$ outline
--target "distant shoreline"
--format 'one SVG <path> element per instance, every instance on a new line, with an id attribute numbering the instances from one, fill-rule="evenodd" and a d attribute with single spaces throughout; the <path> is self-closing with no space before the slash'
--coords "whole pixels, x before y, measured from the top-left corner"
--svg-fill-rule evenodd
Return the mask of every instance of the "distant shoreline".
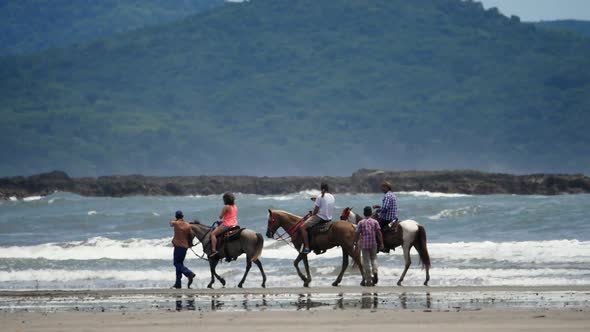
<path id="1" fill-rule="evenodd" d="M 385 180 L 392 182 L 395 191 L 422 191 L 482 195 L 492 194 L 545 195 L 590 193 L 590 177 L 579 174 L 544 174 L 516 175 L 465 170 L 451 171 L 387 171 L 362 169 L 354 173 L 349 177 L 322 177 L 300 176 L 273 177 L 237 176 L 170 176 L 164 177 L 136 175 L 71 178 L 66 173 L 58 171 L 25 177 L 8 177 L 0 178 L 0 200 L 7 200 L 13 197 L 20 199 L 33 196 L 46 196 L 58 191 L 75 193 L 84 196 L 118 197 L 135 196 L 175 196 L 220 194 L 226 191 L 265 195 L 292 193 L 317 188 L 322 181 L 329 183 L 334 193 L 379 193 L 379 183 Z"/>

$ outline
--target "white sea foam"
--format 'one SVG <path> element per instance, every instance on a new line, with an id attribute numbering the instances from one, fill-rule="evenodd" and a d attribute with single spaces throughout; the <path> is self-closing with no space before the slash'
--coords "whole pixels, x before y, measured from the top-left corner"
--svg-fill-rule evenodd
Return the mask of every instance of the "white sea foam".
<path id="1" fill-rule="evenodd" d="M 47 243 L 38 245 L 21 247 L 17 246 L 7 247 L 0 247 L 0 258 L 30 258 L 28 259 L 43 258 L 53 260 L 89 260 L 105 258 L 112 259 L 169 259 L 171 254 L 170 247 L 170 238 L 152 240 L 146 239 L 132 239 L 120 241 L 102 237 L 97 237 L 82 241 L 78 241 L 62 243 Z"/>
<path id="2" fill-rule="evenodd" d="M 295 193 L 283 195 L 262 196 L 257 198 L 259 200 L 268 200 L 285 201 L 297 199 L 308 199 L 312 197 L 316 197 L 321 193 L 319 190 L 313 189 L 308 189 L 310 190 L 306 190 Z"/>
<path id="3" fill-rule="evenodd" d="M 87 213 L 89 216 L 94 215 L 98 214 L 97 213 L 97 211 L 93 210 L 92 211 L 88 211 Z"/>
<path id="4" fill-rule="evenodd" d="M 431 286 L 509 286 L 526 285 L 530 286 L 549 285 L 590 285 L 590 272 L 586 270 L 564 269 L 483 269 L 461 268 L 440 268 L 431 270 Z M 32 269 L 4 271 L 0 271 L 0 283 L 20 283 L 35 282 L 41 284 L 41 287 L 67 287 L 69 282 L 82 281 L 89 285 L 93 284 L 98 280 L 111 280 L 112 285 L 131 287 L 137 287 L 137 282 L 148 281 L 153 284 L 164 284 L 173 279 L 173 268 L 144 270 L 115 270 L 101 269 L 97 270 L 81 269 L 72 270 L 64 269 Z M 267 265 L 264 267 L 269 277 L 268 286 L 290 286 L 299 285 L 300 281 L 293 268 L 287 269 L 277 269 Z M 339 269 L 337 266 L 323 266 L 317 267 L 312 264 L 314 285 L 327 285 L 332 282 Z M 380 285 L 394 285 L 403 270 L 401 266 L 382 265 L 379 271 Z M 243 264 L 221 265 L 217 270 L 219 274 L 228 280 L 230 285 L 235 284 L 241 277 L 243 273 Z M 197 285 L 208 282 L 210 275 L 209 268 L 203 264 L 189 264 L 190 269 L 197 275 Z M 404 283 L 408 285 L 421 285 L 424 278 L 424 272 L 418 268 L 414 268 L 409 271 Z M 359 282 L 358 270 L 351 269 L 343 280 L 343 285 L 355 285 Z M 261 279 L 257 269 L 253 269 L 247 280 L 252 284 Z"/>
<path id="5" fill-rule="evenodd" d="M 417 197 L 436 198 L 452 198 L 465 197 L 469 197 L 472 195 L 453 193 L 442 193 L 438 192 L 420 191 L 413 191 L 405 192 L 400 192 L 396 193 L 400 195 L 405 195 Z"/>
<path id="6" fill-rule="evenodd" d="M 292 200 L 296 198 L 297 197 L 293 196 L 286 195 L 284 196 L 268 196 L 260 197 L 257 199 L 262 200 L 272 200 L 283 201 Z"/>
<path id="7" fill-rule="evenodd" d="M 429 243 L 428 248 L 433 262 L 445 260 L 459 261 L 463 264 L 473 264 L 478 260 L 492 260 L 503 263 L 532 264 L 562 263 L 567 264 L 577 264 L 590 266 L 590 241 L 564 240 L 552 240 L 550 241 L 499 242 L 467 242 L 445 243 Z M 170 259 L 171 251 L 170 238 L 154 239 L 141 239 L 115 240 L 103 237 L 96 237 L 83 241 L 79 241 L 59 243 L 47 243 L 29 246 L 20 246 L 0 247 L 0 259 L 5 258 L 33 259 L 42 258 L 50 260 L 92 260 L 104 258 L 125 260 L 146 259 L 158 259 L 166 260 Z M 298 253 L 290 246 L 273 240 L 265 239 L 265 248 L 262 254 L 262 259 L 294 259 Z M 337 258 L 341 257 L 341 250 L 337 248 L 328 251 L 320 256 L 310 255 L 309 260 L 321 260 Z M 396 250 L 395 254 L 387 256 L 380 256 L 380 260 L 400 260 L 401 250 Z M 201 246 L 196 246 L 194 251 L 201 254 Z M 412 255 L 417 253 L 412 249 Z"/>
<path id="8" fill-rule="evenodd" d="M 17 197 L 16 196 L 12 196 L 8 198 L 10 199 L 8 200 L 13 201 L 18 201 Z"/>
<path id="9" fill-rule="evenodd" d="M 479 208 L 478 206 L 467 206 L 469 207 L 465 207 L 454 209 L 445 209 L 438 213 L 432 216 L 429 216 L 428 219 L 435 220 L 457 217 L 461 217 L 463 216 L 476 214 L 478 212 Z"/>
<path id="10" fill-rule="evenodd" d="M 28 197 L 24 197 L 23 200 L 23 201 L 27 202 L 40 200 L 44 197 L 40 196 L 32 196 Z"/>
<path id="11" fill-rule="evenodd" d="M 435 243 L 429 244 L 429 252 L 433 259 L 440 258 L 450 259 L 469 260 L 486 259 L 516 263 L 579 263 L 590 264 L 590 241 L 566 240 L 550 240 L 548 241 L 499 242 L 484 241 L 486 242 L 466 242 L 444 243 Z"/>

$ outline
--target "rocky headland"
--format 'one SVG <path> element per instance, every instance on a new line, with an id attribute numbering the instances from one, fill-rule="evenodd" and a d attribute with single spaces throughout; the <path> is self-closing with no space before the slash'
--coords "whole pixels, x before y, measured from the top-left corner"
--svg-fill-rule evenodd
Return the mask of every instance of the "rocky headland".
<path id="1" fill-rule="evenodd" d="M 87 196 L 110 196 L 114 197 L 148 195 L 178 196 L 198 194 L 202 195 L 219 194 L 228 191 L 257 194 L 285 194 L 319 187 L 320 182 L 325 181 L 330 184 L 333 192 L 338 193 L 346 192 L 357 193 L 379 192 L 379 184 L 384 180 L 391 181 L 395 191 L 425 191 L 449 193 L 480 194 L 534 194 L 547 195 L 585 193 L 590 193 L 590 177 L 582 175 L 546 174 L 516 175 L 470 171 L 387 171 L 362 169 L 347 177 L 301 177 L 297 176 L 281 177 L 229 176 L 182 176 L 164 177 L 133 175 L 73 178 L 61 171 L 57 171 L 25 177 L 8 177 L 0 178 L 0 199 L 18 198 L 48 195 L 56 191 L 69 192 Z"/>

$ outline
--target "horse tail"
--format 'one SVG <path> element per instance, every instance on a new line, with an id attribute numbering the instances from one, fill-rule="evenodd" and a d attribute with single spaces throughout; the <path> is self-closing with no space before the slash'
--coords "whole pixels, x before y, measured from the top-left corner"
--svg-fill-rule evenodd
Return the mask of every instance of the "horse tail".
<path id="1" fill-rule="evenodd" d="M 423 269 L 430 269 L 431 265 L 430 257 L 428 252 L 427 245 L 427 241 L 425 227 L 421 225 L 418 225 L 418 230 L 416 235 L 416 239 L 414 245 L 419 255 L 421 264 Z"/>
<path id="2" fill-rule="evenodd" d="M 256 233 L 257 240 L 256 245 L 256 251 L 253 257 L 252 257 L 251 261 L 256 261 L 261 255 L 264 243 L 264 239 L 261 233 Z"/>

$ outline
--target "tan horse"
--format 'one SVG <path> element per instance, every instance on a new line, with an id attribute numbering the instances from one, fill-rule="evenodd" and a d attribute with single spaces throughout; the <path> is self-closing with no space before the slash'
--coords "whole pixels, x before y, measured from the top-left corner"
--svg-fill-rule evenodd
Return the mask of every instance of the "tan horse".
<path id="1" fill-rule="evenodd" d="M 387 231 L 383 233 L 384 249 L 393 249 L 402 245 L 405 262 L 405 268 L 400 278 L 396 284 L 400 287 L 411 264 L 410 251 L 413 246 L 419 255 L 422 266 L 426 272 L 426 278 L 423 285 L 427 286 L 430 278 L 429 274 L 429 270 L 431 266 L 430 258 L 427 247 L 427 243 L 425 227 L 410 219 L 399 222 L 401 232 Z M 342 211 L 341 219 L 346 220 L 351 223 L 357 224 L 362 218 L 351 210 L 353 208 L 347 207 Z"/>
<path id="2" fill-rule="evenodd" d="M 330 228 L 327 232 L 321 233 L 314 235 L 310 244 L 310 249 L 317 253 L 338 246 L 342 247 L 342 268 L 337 278 L 331 285 L 338 286 L 349 263 L 348 256 L 352 257 L 355 263 L 360 269 L 361 276 L 363 276 L 362 267 L 359 255 L 354 250 L 355 226 L 345 221 L 334 221 Z M 299 253 L 297 257 L 293 262 L 299 276 L 304 281 L 304 287 L 308 287 L 312 279 L 310 274 L 307 254 L 300 253 L 303 242 L 299 230 L 302 224 L 302 217 L 280 210 L 269 210 L 267 229 L 266 236 L 272 238 L 279 228 L 283 228 L 291 237 L 291 241 L 296 249 Z M 303 260 L 306 272 L 306 276 L 303 275 L 299 268 L 299 263 Z"/>

